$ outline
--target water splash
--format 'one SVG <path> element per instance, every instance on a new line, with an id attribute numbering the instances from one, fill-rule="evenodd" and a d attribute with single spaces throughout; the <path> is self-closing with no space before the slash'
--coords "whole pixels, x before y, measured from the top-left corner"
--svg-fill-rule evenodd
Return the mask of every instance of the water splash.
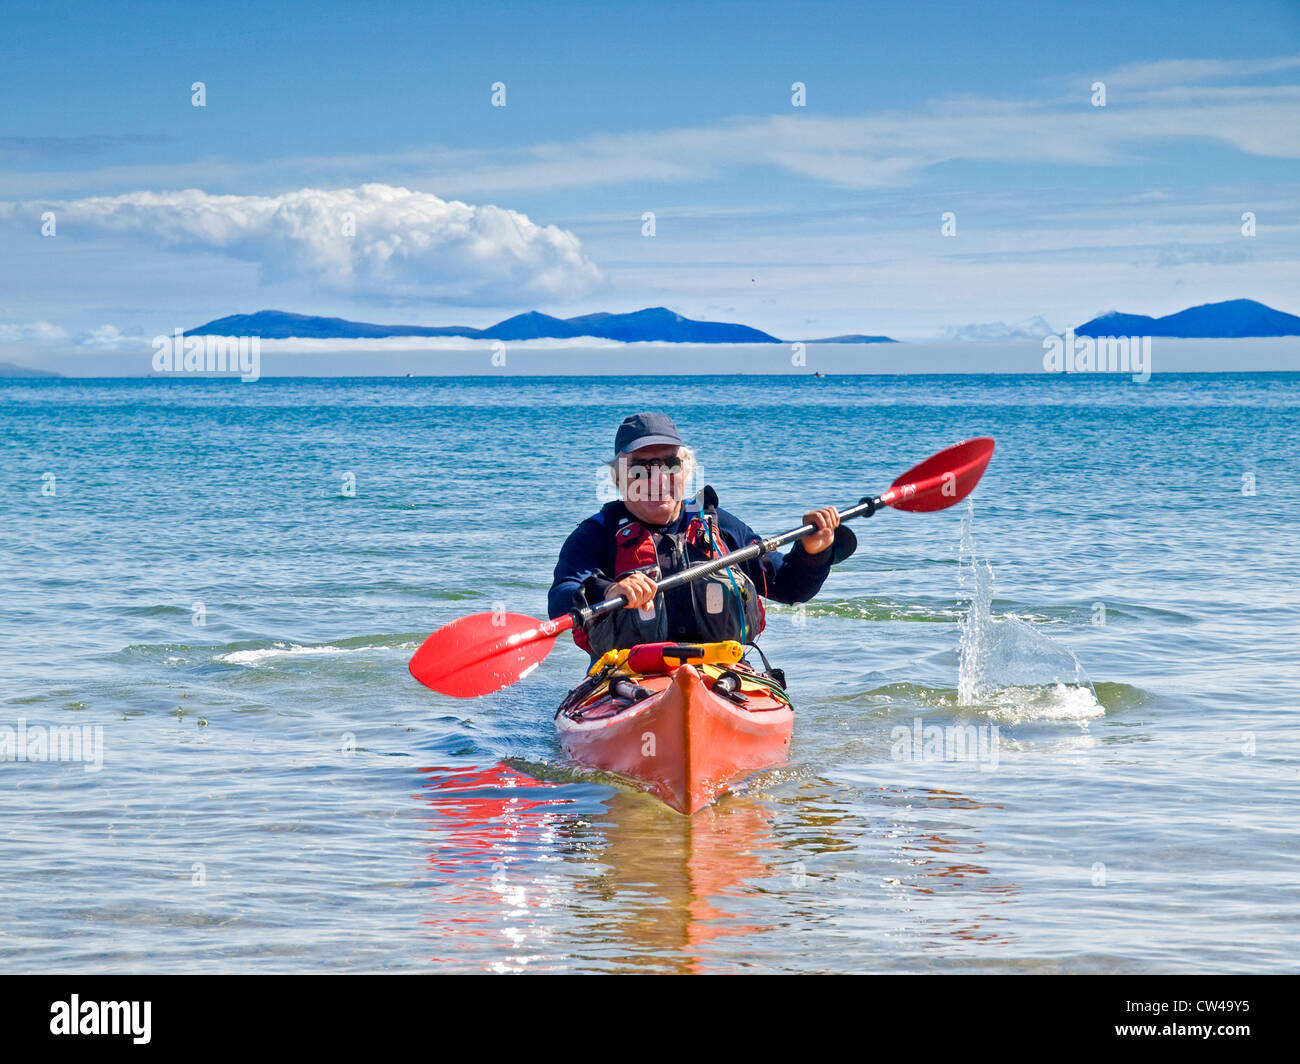
<path id="1" fill-rule="evenodd" d="M 960 554 L 960 585 L 969 597 L 969 606 L 959 623 L 958 705 L 984 708 L 991 717 L 1009 722 L 1052 719 L 1079 720 L 1103 715 L 1104 710 L 1079 659 L 1069 650 L 1014 614 L 995 617 L 991 611 L 994 575 L 991 563 L 978 555 L 973 537 L 973 505 L 969 501 L 962 523 Z"/>

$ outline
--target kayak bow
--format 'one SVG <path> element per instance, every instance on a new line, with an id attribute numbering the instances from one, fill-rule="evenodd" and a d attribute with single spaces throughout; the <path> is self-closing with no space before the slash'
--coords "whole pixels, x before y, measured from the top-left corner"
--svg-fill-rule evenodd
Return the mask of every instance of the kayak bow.
<path id="1" fill-rule="evenodd" d="M 770 684 L 756 681 L 744 666 L 725 667 L 683 664 L 661 675 L 635 676 L 617 697 L 607 686 L 572 706 L 569 698 L 555 718 L 563 751 L 576 763 L 618 776 L 655 795 L 676 811 L 689 815 L 713 802 L 735 779 L 786 760 L 793 732 L 793 710 L 788 699 Z M 636 701 L 627 693 L 638 688 Z M 740 694 L 724 695 L 728 687 Z"/>

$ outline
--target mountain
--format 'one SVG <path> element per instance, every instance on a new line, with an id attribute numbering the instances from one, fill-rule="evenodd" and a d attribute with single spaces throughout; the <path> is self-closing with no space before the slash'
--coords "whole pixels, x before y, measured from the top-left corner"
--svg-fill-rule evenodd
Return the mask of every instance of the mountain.
<path id="1" fill-rule="evenodd" d="M 1076 336 L 1110 336 L 1155 335 L 1152 331 L 1157 319 L 1147 316 L 1122 313 L 1112 311 L 1089 321 L 1074 330 Z"/>
<path id="2" fill-rule="evenodd" d="M 568 339 L 583 336 L 627 342 L 740 343 L 781 343 L 780 339 L 744 325 L 690 320 L 660 306 L 624 314 L 596 313 L 564 320 L 534 311 L 514 316 L 485 329 L 456 326 L 421 326 L 381 325 L 268 310 L 246 315 L 232 315 L 214 320 L 189 331 L 189 335 L 257 336 L 268 339 L 301 338 L 376 338 L 406 336 L 452 336 L 476 339 L 523 340 L 550 338 Z"/>
<path id="3" fill-rule="evenodd" d="M 616 316 L 607 312 L 598 312 L 582 316 L 566 319 L 568 323 L 586 325 Z"/>
<path id="4" fill-rule="evenodd" d="M 582 333 L 625 342 L 648 341 L 698 343 L 782 343 L 776 337 L 743 325 L 727 323 L 698 321 L 686 318 L 663 307 L 655 307 L 625 314 L 593 315 L 568 320 L 568 324 L 581 328 Z"/>
<path id="5" fill-rule="evenodd" d="M 7 362 L 0 362 L 0 378 L 56 378 L 63 377 L 60 373 L 32 368 Z"/>
<path id="6" fill-rule="evenodd" d="M 811 339 L 800 341 L 806 344 L 857 344 L 880 343 L 895 343 L 899 342 L 887 336 L 872 336 L 860 334 L 850 334 L 827 338 Z"/>
<path id="7" fill-rule="evenodd" d="M 1300 336 L 1300 317 L 1279 311 L 1252 300 L 1239 299 L 1196 306 L 1160 318 L 1112 312 L 1089 321 L 1073 330 L 1077 336 L 1152 336 L 1188 338 L 1230 338 Z"/>
<path id="8" fill-rule="evenodd" d="M 481 331 L 467 327 L 435 327 L 369 324 L 337 318 L 318 317 L 273 310 L 264 310 L 253 314 L 228 316 L 214 320 L 189 331 L 190 335 L 257 336 L 268 339 L 303 338 L 377 338 L 401 336 L 479 336 Z"/>
<path id="9" fill-rule="evenodd" d="M 478 333 L 479 338 L 506 340 L 526 340 L 546 338 L 569 338 L 592 334 L 579 326 L 557 318 L 537 312 L 529 312 L 512 317 Z"/>

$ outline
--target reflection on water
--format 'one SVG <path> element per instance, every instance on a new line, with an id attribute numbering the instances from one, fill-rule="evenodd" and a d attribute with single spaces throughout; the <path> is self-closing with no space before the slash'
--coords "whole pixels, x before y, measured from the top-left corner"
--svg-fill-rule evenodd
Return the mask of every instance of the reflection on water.
<path id="1" fill-rule="evenodd" d="M 985 844 L 980 819 L 1001 809 L 947 788 L 881 786 L 872 791 L 845 787 L 822 781 L 808 781 L 796 794 L 780 799 L 783 815 L 778 818 L 782 847 L 806 855 L 808 882 L 819 884 L 819 905 L 830 905 L 847 918 L 844 930 L 863 931 L 873 939 L 866 950 L 859 950 L 849 966 L 826 962 L 824 969 L 879 970 L 895 966 L 901 951 L 938 951 L 946 956 L 964 952 L 964 943 L 1007 946 L 1015 939 L 1009 919 L 998 910 L 1020 894 L 1018 886 L 1000 877 L 984 862 Z"/>
<path id="2" fill-rule="evenodd" d="M 551 960 L 543 947 L 551 934 L 547 912 L 562 905 L 569 876 L 544 871 L 543 861 L 556 850 L 562 827 L 573 819 L 566 809 L 571 800 L 563 796 L 560 786 L 531 779 L 501 763 L 488 769 L 422 768 L 430 825 L 429 886 L 438 896 L 427 923 L 437 950 L 429 960 L 436 967 L 515 973 Z"/>
<path id="3" fill-rule="evenodd" d="M 717 970 L 711 958 L 716 943 L 723 938 L 757 936 L 770 927 L 753 914 L 745 899 L 753 894 L 748 883 L 776 874 L 771 860 L 765 859 L 773 850 L 770 810 L 757 802 L 731 797 L 688 818 L 645 796 L 617 788 L 607 802 L 606 813 L 592 823 L 604 835 L 603 872 L 594 879 L 583 899 L 599 898 L 602 906 L 585 907 L 592 915 L 612 903 L 613 913 L 604 915 L 602 937 L 614 943 L 623 954 L 621 967 L 690 972 Z"/>
<path id="4" fill-rule="evenodd" d="M 901 866 L 899 873 L 886 879 L 887 894 L 907 912 L 915 895 L 929 896 L 959 894 L 969 905 L 940 923 L 928 922 L 924 948 L 942 948 L 947 938 L 990 944 L 1009 937 L 1010 929 L 994 926 L 1009 919 L 995 913 L 992 906 L 1005 904 L 1019 893 L 1015 884 L 1000 881 L 988 867 L 974 859 L 984 855 L 985 845 L 979 832 L 960 830 L 957 825 L 931 828 L 894 823 L 886 831 L 894 860 Z M 967 797 L 945 790 L 929 790 L 909 798 L 922 798 L 927 809 L 977 810 L 985 807 Z"/>
<path id="5" fill-rule="evenodd" d="M 1011 938 L 997 909 L 1019 893 L 983 864 L 984 843 L 972 817 L 989 810 L 976 800 L 950 790 L 883 788 L 869 793 L 806 777 L 763 797 L 733 795 L 689 818 L 631 789 L 539 781 L 503 763 L 487 769 L 431 768 L 423 770 L 422 813 L 429 821 L 427 864 L 429 963 L 436 968 L 492 972 L 559 971 L 707 972 L 744 970 L 877 970 L 889 967 L 899 951 L 939 950 L 976 942 L 986 948 Z M 790 951 L 796 935 L 826 935 L 828 920 L 856 934 L 829 937 L 828 950 Z"/>
<path id="6" fill-rule="evenodd" d="M 719 937 L 758 934 L 764 928 L 742 917 L 744 905 L 728 906 L 725 899 L 744 896 L 746 880 L 772 874 L 759 854 L 771 847 L 768 809 L 753 802 L 731 801 L 686 818 L 645 795 L 613 788 L 593 814 L 573 810 L 572 786 L 538 781 L 502 764 L 487 770 L 426 769 L 423 795 L 430 819 L 429 886 L 437 895 L 432 911 L 445 915 L 427 921 L 439 946 L 430 963 L 490 971 L 570 969 L 688 971 L 707 970 L 702 948 Z"/>

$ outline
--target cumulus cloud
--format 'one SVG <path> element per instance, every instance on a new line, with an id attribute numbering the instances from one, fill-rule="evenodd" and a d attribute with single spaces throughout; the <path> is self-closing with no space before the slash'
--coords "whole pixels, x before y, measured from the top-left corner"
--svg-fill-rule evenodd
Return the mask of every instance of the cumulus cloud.
<path id="1" fill-rule="evenodd" d="M 55 210 L 61 232 L 131 237 L 168 247 L 211 251 L 259 264 L 266 280 L 306 278 L 333 291 L 387 299 L 417 299 L 470 303 L 566 300 L 592 291 L 602 280 L 598 267 L 585 256 L 576 235 L 552 225 L 540 226 L 521 213 L 492 205 L 477 206 L 399 187 L 368 183 L 356 189 L 327 190 L 307 188 L 275 196 L 214 195 L 197 189 L 166 192 L 139 191 L 116 196 L 24 205 L 32 211 Z M 0 210 L 0 218 L 15 218 L 19 212 Z"/>

